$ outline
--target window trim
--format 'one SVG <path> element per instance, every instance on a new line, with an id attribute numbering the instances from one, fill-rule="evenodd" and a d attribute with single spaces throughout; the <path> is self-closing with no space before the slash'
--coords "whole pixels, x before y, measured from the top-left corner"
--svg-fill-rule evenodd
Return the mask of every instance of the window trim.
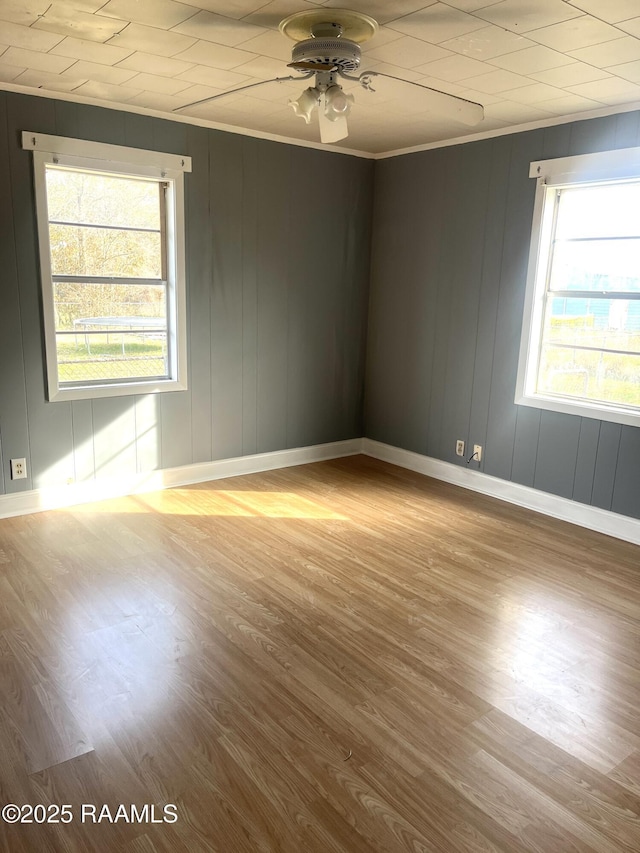
<path id="1" fill-rule="evenodd" d="M 559 188 L 601 184 L 640 178 L 640 147 L 541 161 L 535 161 L 530 164 L 529 177 L 537 180 L 532 224 L 531 237 L 516 384 L 515 404 L 640 427 L 640 409 L 600 402 L 550 396 L 535 391 L 538 358 L 541 346 L 544 299 L 546 292 L 551 236 L 554 224 L 554 205 L 550 199 Z"/>
<path id="2" fill-rule="evenodd" d="M 183 390 L 187 389 L 187 347 L 184 188 L 184 173 L 191 171 L 191 157 L 23 131 L 22 148 L 33 152 L 33 167 L 40 268 L 40 290 L 42 298 L 48 401 L 78 400 Z M 169 378 L 123 381 L 59 386 L 53 284 L 49 236 L 45 169 L 49 164 L 102 172 L 153 178 L 171 185 L 173 191 L 166 194 L 167 298 L 167 343 Z"/>

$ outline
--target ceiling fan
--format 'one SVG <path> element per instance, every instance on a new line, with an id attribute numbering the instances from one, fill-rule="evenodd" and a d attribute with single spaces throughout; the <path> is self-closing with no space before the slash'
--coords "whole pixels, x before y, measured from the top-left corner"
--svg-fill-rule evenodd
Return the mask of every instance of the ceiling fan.
<path id="1" fill-rule="evenodd" d="M 347 118 L 354 102 L 354 95 L 344 92 L 339 80 L 355 82 L 367 91 L 374 92 L 373 81 L 376 77 L 386 78 L 420 89 L 429 96 L 430 107 L 441 114 L 469 125 L 475 125 L 483 119 L 484 111 L 482 105 L 402 78 L 376 71 L 367 71 L 354 75 L 361 63 L 361 44 L 373 37 L 378 29 L 378 23 L 372 18 L 359 12 L 340 9 L 318 9 L 292 14 L 280 22 L 279 29 L 281 33 L 296 42 L 292 51 L 292 61 L 287 65 L 299 74 L 265 80 L 233 88 L 219 94 L 178 107 L 174 113 L 217 100 L 230 94 L 244 91 L 275 82 L 303 81 L 315 78 L 312 85 L 305 89 L 298 98 L 288 102 L 296 114 L 310 124 L 312 114 L 317 111 L 321 143 L 334 143 L 348 136 Z"/>

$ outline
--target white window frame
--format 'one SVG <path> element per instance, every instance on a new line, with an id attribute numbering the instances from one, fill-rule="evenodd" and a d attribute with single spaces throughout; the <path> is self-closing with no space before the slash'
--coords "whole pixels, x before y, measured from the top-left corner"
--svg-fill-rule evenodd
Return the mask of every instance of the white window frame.
<path id="1" fill-rule="evenodd" d="M 48 401 L 76 400 L 183 390 L 187 389 L 187 344 L 184 191 L 184 172 L 191 172 L 191 158 L 184 156 L 24 131 L 22 135 L 22 148 L 33 151 L 34 180 L 38 234 L 48 393 Z M 169 189 L 166 195 L 166 217 L 167 333 L 168 377 L 160 379 L 111 380 L 103 384 L 75 382 L 63 384 L 59 381 L 46 183 L 46 165 L 66 166 L 100 172 L 153 178 L 165 182 Z"/>
<path id="2" fill-rule="evenodd" d="M 521 340 L 520 346 L 515 400 L 516 404 L 640 427 L 640 407 L 627 406 L 546 395 L 535 390 L 542 338 L 544 303 L 546 291 L 556 193 L 559 188 L 602 184 L 640 178 L 640 147 L 535 162 L 530 163 L 529 177 L 537 179 Z"/>

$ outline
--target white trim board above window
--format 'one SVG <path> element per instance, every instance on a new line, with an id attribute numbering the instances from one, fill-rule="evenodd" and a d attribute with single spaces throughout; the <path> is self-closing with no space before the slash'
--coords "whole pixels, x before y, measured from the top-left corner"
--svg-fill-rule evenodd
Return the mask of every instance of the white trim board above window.
<path id="1" fill-rule="evenodd" d="M 187 388 L 184 172 L 192 170 L 189 157 L 28 132 L 22 132 L 22 147 L 33 151 L 34 177 L 49 401 L 57 401 L 180 390 Z"/>
<path id="2" fill-rule="evenodd" d="M 640 426 L 640 148 L 633 148 L 531 163 L 530 176 L 537 178 L 537 182 L 515 403 L 620 423 Z"/>

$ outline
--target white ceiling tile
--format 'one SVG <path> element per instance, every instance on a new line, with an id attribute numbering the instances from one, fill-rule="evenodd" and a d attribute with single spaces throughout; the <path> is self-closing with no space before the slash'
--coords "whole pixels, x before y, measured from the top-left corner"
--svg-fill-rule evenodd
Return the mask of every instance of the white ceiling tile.
<path id="1" fill-rule="evenodd" d="M 127 27 L 128 21 L 91 14 L 75 9 L 71 15 L 68 9 L 64 4 L 52 3 L 44 14 L 33 24 L 34 28 L 96 41 L 103 42 L 110 38 L 117 32 Z"/>
<path id="2" fill-rule="evenodd" d="M 575 4 L 585 12 L 610 23 L 614 23 L 626 20 L 638 15 L 638 0 L 580 0 Z"/>
<path id="3" fill-rule="evenodd" d="M 69 77 L 81 82 L 91 80 L 119 85 L 125 82 L 135 76 L 135 72 L 126 69 L 85 61 L 77 61 L 62 73 L 62 77 Z"/>
<path id="4" fill-rule="evenodd" d="M 54 34 L 45 32 L 13 23 L 3 23 L 0 36 L 2 43 L 18 47 L 45 52 L 49 50 L 62 41 L 62 37 L 58 34 Z"/>
<path id="5" fill-rule="evenodd" d="M 263 57 L 258 57 L 235 68 L 235 71 L 252 77 L 266 79 L 285 76 L 293 72 L 289 69 L 281 61 Z"/>
<path id="6" fill-rule="evenodd" d="M 473 102 L 482 104 L 484 106 L 504 100 L 500 94 L 491 94 L 478 91 L 474 89 L 464 89 L 458 93 L 462 97 Z"/>
<path id="7" fill-rule="evenodd" d="M 265 28 L 252 25 L 240 20 L 228 18 L 205 11 L 200 11 L 190 19 L 174 27 L 172 31 L 228 46 L 236 46 L 265 32 Z"/>
<path id="8" fill-rule="evenodd" d="M 443 42 L 440 46 L 449 50 L 481 60 L 487 60 L 497 56 L 503 55 L 534 46 L 536 42 L 496 26 L 488 26 L 457 38 Z"/>
<path id="9" fill-rule="evenodd" d="M 512 123 L 519 123 L 543 120 L 550 117 L 548 111 L 541 109 L 539 105 L 534 105 L 522 104 L 511 101 L 502 101 L 498 103 L 489 105 L 485 108 L 485 115 L 489 118 L 495 118 Z"/>
<path id="10" fill-rule="evenodd" d="M 35 22 L 46 10 L 50 4 L 45 0 L 0 0 L 0 20 L 4 22 L 9 22 L 29 26 Z"/>
<path id="11" fill-rule="evenodd" d="M 486 7 L 496 4 L 502 0 L 445 0 L 445 4 L 466 12 L 473 12 Z"/>
<path id="12" fill-rule="evenodd" d="M 282 110 L 282 105 L 272 100 L 265 100 L 250 96 L 241 96 L 239 99 L 233 102 L 233 109 L 241 113 L 245 113 L 245 120 L 254 114 L 260 116 L 271 115 Z"/>
<path id="13" fill-rule="evenodd" d="M 4 82 L 6 83 L 13 82 L 18 76 L 27 70 L 24 68 L 1 64 L 0 64 L 0 82 Z"/>
<path id="14" fill-rule="evenodd" d="M 67 68 L 73 63 L 72 59 L 45 53 L 15 47 L 11 47 L 0 56 L 0 61 L 6 64 L 23 67 L 39 71 L 44 71 L 54 74 L 59 74 Z"/>
<path id="15" fill-rule="evenodd" d="M 184 111 L 183 114 L 195 115 L 225 125 L 241 127 L 246 121 L 246 117 L 240 111 L 236 109 L 233 102 L 229 103 L 222 101 L 213 101 L 213 102 L 202 104 Z"/>
<path id="16" fill-rule="evenodd" d="M 181 74 L 178 79 L 192 83 L 211 87 L 222 90 L 242 85 L 251 81 L 249 76 L 230 71 L 223 70 L 200 65 L 197 65 Z"/>
<path id="17" fill-rule="evenodd" d="M 175 59 L 157 56 L 142 52 L 135 52 L 118 63 L 118 68 L 129 69 L 133 72 L 141 72 L 164 76 L 174 77 L 194 66 L 190 63 Z"/>
<path id="18" fill-rule="evenodd" d="M 104 0 L 55 0 L 55 4 L 59 11 L 66 9 L 70 15 L 77 11 L 81 11 L 89 14 L 98 12 L 104 4 Z M 33 0 L 27 0 L 27 2 L 31 2 Z M 0 3 L 4 1 L 0 0 Z"/>
<path id="19" fill-rule="evenodd" d="M 536 46 L 490 59 L 490 64 L 519 74 L 528 75 L 540 71 L 571 64 L 575 62 L 561 53 L 543 46 Z"/>
<path id="20" fill-rule="evenodd" d="M 551 48 L 567 51 L 583 48 L 620 38 L 620 32 L 616 28 L 587 16 L 574 19 L 540 29 L 530 33 L 532 39 Z"/>
<path id="21" fill-rule="evenodd" d="M 486 73 L 491 70 L 485 63 L 463 55 L 458 54 L 454 54 L 450 56 L 418 67 L 415 70 L 442 80 L 450 81 L 454 81 L 472 77 L 472 76 Z"/>
<path id="22" fill-rule="evenodd" d="M 524 104 L 535 104 L 544 101 L 560 97 L 565 94 L 561 89 L 542 83 L 534 83 L 515 89 L 501 92 L 502 98 Z"/>
<path id="23" fill-rule="evenodd" d="M 229 17 L 239 19 L 251 14 L 265 5 L 265 0 L 197 0 L 198 7 Z"/>
<path id="24" fill-rule="evenodd" d="M 276 106 L 286 104 L 290 98 L 297 99 L 302 92 L 306 87 L 304 82 L 288 83 L 277 83 L 267 79 L 268 80 L 256 81 L 261 83 L 250 89 L 237 92 L 229 91 L 229 97 L 234 96 L 238 98 L 249 96 L 262 101 L 272 101 Z"/>
<path id="25" fill-rule="evenodd" d="M 197 41 L 193 38 L 172 32 L 161 30 L 143 25 L 132 23 L 122 31 L 114 36 L 109 42 L 109 44 L 128 49 L 128 53 L 135 51 L 141 51 L 161 56 L 172 56 L 181 51 L 185 50 Z"/>
<path id="26" fill-rule="evenodd" d="M 528 31 L 548 26 L 583 15 L 582 11 L 561 0 L 505 0 L 476 12 L 480 17 L 499 26 L 517 33 L 527 33 Z"/>
<path id="27" fill-rule="evenodd" d="M 562 97 L 547 101 L 543 101 L 538 104 L 539 108 L 543 109 L 555 115 L 570 115 L 574 113 L 601 108 L 602 104 L 600 102 L 572 94 L 565 94 Z"/>
<path id="28" fill-rule="evenodd" d="M 27 69 L 13 81 L 17 84 L 40 89 L 45 89 L 53 91 L 67 92 L 74 91 L 78 86 L 78 81 L 67 78 L 61 75 L 54 74 L 44 71 L 40 71 L 32 69 Z"/>
<path id="29" fill-rule="evenodd" d="M 286 63 L 291 61 L 291 52 L 294 43 L 289 39 L 282 36 L 278 31 L 268 31 L 248 41 L 243 44 L 243 49 L 253 52 L 254 54 L 266 56 L 275 59 L 280 59 Z"/>
<path id="30" fill-rule="evenodd" d="M 268 83 L 240 92 L 228 91 L 255 82 L 288 77 L 293 42 L 277 31 L 281 19 L 302 9 L 325 9 L 329 21 L 335 9 L 350 6 L 376 18 L 381 25 L 376 36 L 364 44 L 360 71 L 387 74 L 397 79 L 372 77 L 375 92 L 367 92 L 355 81 L 342 84 L 356 97 L 350 136 L 341 147 L 374 151 L 445 139 L 535 119 L 577 113 L 588 109 L 640 100 L 640 38 L 640 0 L 397 0 L 212 0 L 83 0 L 0 0 L 0 81 L 61 92 L 75 90 L 81 96 L 170 114 L 177 107 L 224 92 L 223 99 L 184 111 L 190 116 L 300 139 L 318 140 L 317 122 L 307 127 L 287 106 L 309 83 L 296 77 L 294 82 Z M 483 104 L 487 113 L 481 128 L 465 128 L 433 110 L 439 101 L 411 83 Z"/>
<path id="31" fill-rule="evenodd" d="M 458 83 L 441 79 L 435 77 L 425 76 L 427 77 L 422 77 L 416 82 L 420 85 L 433 90 L 438 91 L 457 96 L 466 88 Z M 406 88 L 407 96 L 410 96 L 411 90 Z"/>
<path id="32" fill-rule="evenodd" d="M 179 109 L 182 105 L 181 101 L 176 97 L 148 91 L 144 91 L 127 100 L 128 104 L 167 113 L 170 113 L 175 110 Z"/>
<path id="33" fill-rule="evenodd" d="M 473 16 L 450 7 L 442 3 L 438 2 L 423 9 L 393 21 L 388 24 L 390 28 L 434 44 L 438 44 L 442 42 L 485 27 L 483 21 Z"/>
<path id="34" fill-rule="evenodd" d="M 123 86 L 119 86 L 90 80 L 74 89 L 74 93 L 81 96 L 95 98 L 101 100 L 120 102 L 125 101 L 139 93 L 139 90 Z"/>
<path id="35" fill-rule="evenodd" d="M 380 27 L 371 40 L 366 42 L 361 45 L 364 55 L 368 50 L 382 46 L 403 37 L 402 33 L 387 27 Z"/>
<path id="36" fill-rule="evenodd" d="M 503 70 L 495 70 L 486 74 L 475 77 L 465 81 L 469 88 L 474 88 L 481 92 L 494 93 L 500 92 L 528 85 L 531 81 L 526 77 Z"/>
<path id="37" fill-rule="evenodd" d="M 100 10 L 100 15 L 111 16 L 133 22 L 152 26 L 163 29 L 169 29 L 194 15 L 197 11 L 196 7 L 181 3 L 176 0 L 109 0 Z"/>
<path id="38" fill-rule="evenodd" d="M 367 58 L 362 64 L 361 71 L 374 71 L 380 74 L 385 74 L 411 81 L 417 81 L 425 74 L 414 69 L 404 69 L 389 63 L 384 62 Z"/>
<path id="39" fill-rule="evenodd" d="M 566 88 L 583 83 L 591 82 L 599 79 L 603 79 L 609 76 L 607 72 L 581 62 L 575 62 L 558 68 L 545 70 L 540 72 L 532 72 L 530 76 L 541 82 L 561 88 Z"/>
<path id="40" fill-rule="evenodd" d="M 367 56 L 397 65 L 402 68 L 410 68 L 443 58 L 452 53 L 440 47 L 412 37 L 405 36 L 381 47 L 367 51 Z"/>
<path id="41" fill-rule="evenodd" d="M 640 37 L 640 17 L 635 17 L 635 18 L 624 21 L 618 24 L 619 28 L 635 36 Z"/>
<path id="42" fill-rule="evenodd" d="M 435 4 L 437 0 L 394 0 L 393 4 L 385 0 L 350 0 L 346 2 L 342 0 L 331 0 L 322 4 L 326 8 L 346 8 L 364 13 L 372 17 L 380 23 L 386 24 L 390 21 L 398 19 L 424 8 Z"/>
<path id="43" fill-rule="evenodd" d="M 158 76 L 146 73 L 141 73 L 133 77 L 128 81 L 127 85 L 133 88 L 168 95 L 175 95 L 189 87 L 190 83 L 184 80 L 180 80 L 173 78 Z"/>
<path id="44" fill-rule="evenodd" d="M 598 45 L 569 52 L 571 56 L 580 61 L 602 68 L 617 64 L 640 59 L 640 40 L 627 36 Z"/>
<path id="45" fill-rule="evenodd" d="M 113 65 L 128 56 L 131 51 L 127 49 L 80 39 L 72 37 L 66 37 L 50 51 L 54 54 L 108 65 Z"/>
<path id="46" fill-rule="evenodd" d="M 181 60 L 220 69 L 231 69 L 257 58 L 255 54 L 244 50 L 215 44 L 207 41 L 199 41 L 192 46 L 175 57 Z"/>
<path id="47" fill-rule="evenodd" d="M 607 79 L 579 85 L 571 88 L 572 93 L 608 104 L 615 104 L 633 101 L 640 100 L 640 86 L 631 82 L 617 78 L 612 77 Z"/>
<path id="48" fill-rule="evenodd" d="M 608 67 L 606 70 L 612 74 L 635 83 L 640 84 L 640 61 L 635 61 L 633 62 L 625 63 Z"/>
<path id="49" fill-rule="evenodd" d="M 254 87 L 250 91 L 251 97 L 263 100 L 271 101 L 275 104 L 287 104 L 290 99 L 297 99 L 304 88 L 304 83 L 276 83 L 265 81 L 263 85 Z M 238 93 L 239 98 L 243 93 Z"/>
<path id="50" fill-rule="evenodd" d="M 175 96 L 174 98 L 177 104 L 184 105 L 203 99 L 212 97 L 216 95 L 221 94 L 222 90 L 207 86 L 201 85 L 194 85 Z"/>

